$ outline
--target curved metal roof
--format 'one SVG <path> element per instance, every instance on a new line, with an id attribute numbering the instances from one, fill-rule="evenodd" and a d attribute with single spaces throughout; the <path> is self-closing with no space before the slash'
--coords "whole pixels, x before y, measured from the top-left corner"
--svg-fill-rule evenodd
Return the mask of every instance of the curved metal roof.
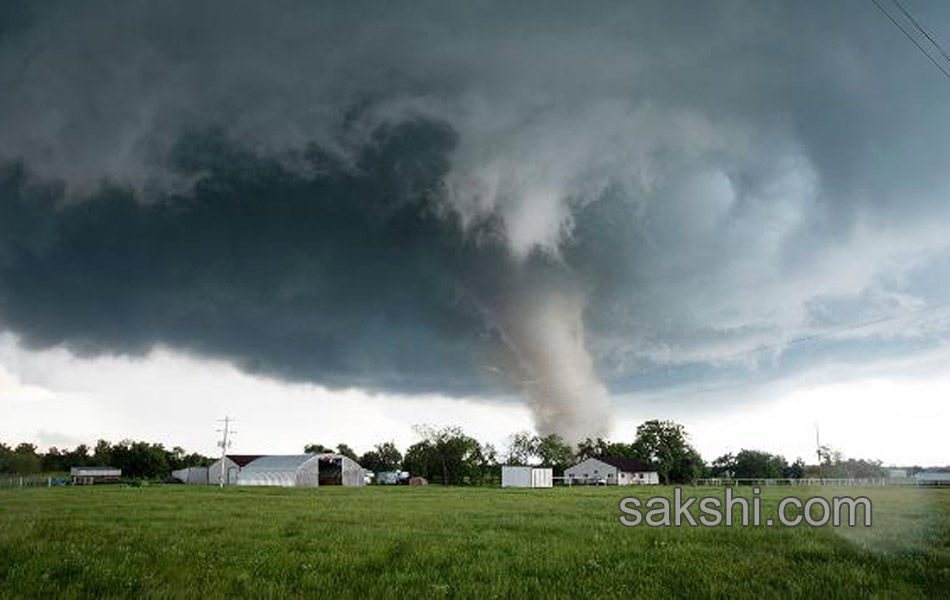
<path id="1" fill-rule="evenodd" d="M 266 470 L 270 471 L 281 470 L 296 470 L 302 467 L 306 463 L 311 460 L 317 459 L 318 455 L 308 454 L 300 455 L 287 455 L 263 456 L 252 461 L 243 467 L 243 471 L 256 470 Z"/>

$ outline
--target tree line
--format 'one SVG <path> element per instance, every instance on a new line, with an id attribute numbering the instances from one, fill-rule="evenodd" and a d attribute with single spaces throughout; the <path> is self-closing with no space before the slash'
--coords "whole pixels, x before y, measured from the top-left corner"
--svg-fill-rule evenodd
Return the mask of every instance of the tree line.
<path id="1" fill-rule="evenodd" d="M 640 425 L 631 441 L 611 441 L 600 438 L 589 438 L 576 445 L 569 444 L 556 434 L 540 435 L 524 432 L 513 434 L 500 452 L 491 444 L 483 444 L 457 427 L 415 426 L 418 440 L 402 453 L 393 442 L 380 443 L 360 456 L 345 442 L 332 447 L 314 443 L 304 446 L 305 453 L 336 453 L 349 457 L 371 472 L 405 471 L 433 482 L 451 485 L 482 485 L 499 481 L 501 465 L 529 465 L 551 467 L 558 477 L 570 466 L 591 457 L 607 456 L 637 459 L 651 466 L 664 484 L 687 483 L 705 477 L 744 479 L 882 477 L 887 473 L 879 461 L 848 459 L 826 447 L 820 449 L 821 460 L 818 465 L 806 465 L 801 458 L 789 464 L 784 457 L 757 450 L 745 450 L 719 457 L 707 464 L 693 446 L 683 425 L 670 421 L 651 420 Z M 24 474 L 66 472 L 73 466 L 111 466 L 122 469 L 123 476 L 134 478 L 164 479 L 174 470 L 191 466 L 207 466 L 215 460 L 177 447 L 166 449 L 162 444 L 125 440 L 115 444 L 101 439 L 93 448 L 81 444 L 72 450 L 53 448 L 40 454 L 34 444 L 22 443 L 13 448 L 0 442 L 0 473 Z"/>
<path id="2" fill-rule="evenodd" d="M 165 448 L 162 444 L 139 441 L 124 440 L 114 444 L 100 439 L 93 448 L 82 443 L 72 450 L 51 447 L 44 453 L 39 453 L 35 444 L 21 443 L 13 448 L 0 442 L 0 473 L 24 475 L 40 473 L 64 473 L 76 466 L 111 466 L 121 469 L 124 477 L 134 478 L 161 479 L 169 477 L 172 470 L 193 466 L 207 466 L 215 460 L 196 453 L 187 453 L 182 447 Z"/>

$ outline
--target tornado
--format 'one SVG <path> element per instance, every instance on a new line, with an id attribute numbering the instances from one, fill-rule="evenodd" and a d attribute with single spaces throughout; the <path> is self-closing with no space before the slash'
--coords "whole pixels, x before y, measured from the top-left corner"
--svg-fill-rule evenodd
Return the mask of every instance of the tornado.
<path id="1" fill-rule="evenodd" d="M 572 444 L 590 437 L 604 437 L 609 431 L 609 392 L 596 373 L 593 360 L 585 344 L 584 316 L 585 296 L 575 289 L 523 289 L 501 309 L 500 327 L 503 338 L 515 361 L 512 384 L 521 394 L 532 413 L 536 430 L 542 435 L 555 433 Z"/>

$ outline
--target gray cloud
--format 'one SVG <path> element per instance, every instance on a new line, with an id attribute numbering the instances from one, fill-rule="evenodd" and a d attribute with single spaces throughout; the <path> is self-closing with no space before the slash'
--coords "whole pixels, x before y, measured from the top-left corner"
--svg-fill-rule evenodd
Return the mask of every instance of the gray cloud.
<path id="1" fill-rule="evenodd" d="M 590 6 L 542 3 L 393 6 L 387 3 L 289 4 L 280 10 L 252 3 L 124 3 L 120 5 L 11 2 L 0 43 L 0 155 L 5 161 L 0 192 L 0 320 L 30 345 L 66 344 L 78 352 L 142 352 L 157 342 L 230 359 L 250 370 L 341 386 L 455 393 L 496 392 L 499 380 L 546 399 L 538 422 L 581 419 L 576 396 L 603 407 L 597 372 L 617 387 L 666 366 L 734 363 L 744 352 L 859 320 L 924 308 L 948 299 L 948 172 L 940 156 L 950 134 L 946 81 L 865 2 L 663 2 Z M 862 355 L 867 336 L 855 335 L 822 362 Z M 950 17 L 942 3 L 920 3 L 920 14 L 936 24 Z M 560 383 L 551 367 L 566 361 L 579 368 Z M 931 341 L 947 335 L 945 327 L 912 332 Z M 564 388 L 577 388 L 568 401 L 551 401 Z M 570 434 L 597 429 L 582 422 Z M 910 334 L 891 330 L 887 341 Z"/>

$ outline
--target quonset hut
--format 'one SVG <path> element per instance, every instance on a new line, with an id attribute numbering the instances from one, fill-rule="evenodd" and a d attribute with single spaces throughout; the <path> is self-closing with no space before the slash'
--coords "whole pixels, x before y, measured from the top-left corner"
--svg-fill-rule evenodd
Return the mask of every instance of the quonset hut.
<path id="1" fill-rule="evenodd" d="M 223 460 L 219 459 L 208 468 L 207 480 L 210 485 L 217 485 L 222 482 L 226 485 L 236 485 L 238 480 L 238 475 L 242 469 L 253 461 L 263 456 L 261 455 L 227 455 Z M 222 469 L 224 472 L 222 478 Z"/>
<path id="2" fill-rule="evenodd" d="M 364 484 L 364 472 L 360 465 L 348 457 L 337 454 L 303 454 L 284 456 L 262 456 L 249 462 L 241 468 L 237 475 L 237 485 L 246 486 L 310 486 L 333 485 L 359 486 Z"/>

